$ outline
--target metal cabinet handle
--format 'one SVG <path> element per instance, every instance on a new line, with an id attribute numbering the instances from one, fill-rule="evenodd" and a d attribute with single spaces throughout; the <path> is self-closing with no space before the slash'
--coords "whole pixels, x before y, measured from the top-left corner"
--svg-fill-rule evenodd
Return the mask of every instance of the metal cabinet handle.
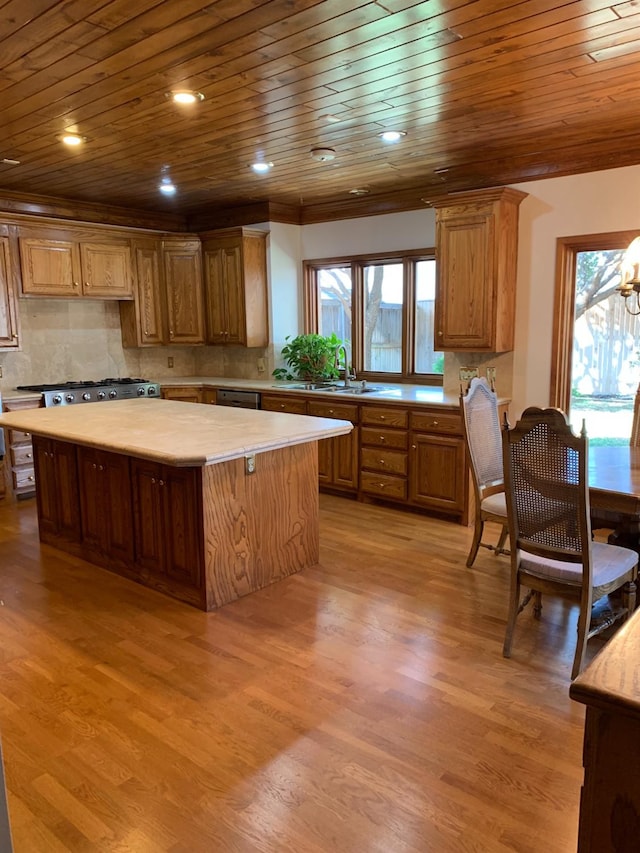
<path id="1" fill-rule="evenodd" d="M 27 478 L 28 481 L 34 481 L 34 477 L 31 475 L 30 474 Z"/>
<path id="2" fill-rule="evenodd" d="M 443 332 L 442 331 L 438 331 L 438 337 L 442 337 L 443 336 Z"/>
<path id="3" fill-rule="evenodd" d="M 381 435 L 379 438 L 382 444 L 383 443 L 386 441 L 385 436 Z"/>
<path id="4" fill-rule="evenodd" d="M 80 287 L 79 286 L 79 282 L 75 281 L 73 283 L 73 287 L 76 288 Z"/>
<path id="5" fill-rule="evenodd" d="M 158 482 L 160 486 L 164 486 L 165 484 L 165 483 L 161 478 Z"/>
<path id="6" fill-rule="evenodd" d="M 26 456 L 26 458 L 31 459 L 32 457 L 32 453 L 27 453 Z"/>
<path id="7" fill-rule="evenodd" d="M 90 287 L 91 289 L 91 283 L 89 281 L 85 281 L 84 286 L 89 289 Z"/>

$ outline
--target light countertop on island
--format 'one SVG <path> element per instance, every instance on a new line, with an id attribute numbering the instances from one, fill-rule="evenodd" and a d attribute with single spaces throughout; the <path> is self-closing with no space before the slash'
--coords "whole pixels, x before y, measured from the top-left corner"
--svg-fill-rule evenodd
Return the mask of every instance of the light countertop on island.
<path id="1" fill-rule="evenodd" d="M 44 437 L 102 449 L 126 455 L 155 460 L 178 467 L 211 465 L 251 454 L 269 451 L 348 433 L 353 427 L 348 421 L 254 410 L 214 406 L 208 407 L 173 401 L 154 399 L 134 399 L 57 408 L 39 408 L 3 414 L 0 418 L 0 426 L 23 430 Z"/>

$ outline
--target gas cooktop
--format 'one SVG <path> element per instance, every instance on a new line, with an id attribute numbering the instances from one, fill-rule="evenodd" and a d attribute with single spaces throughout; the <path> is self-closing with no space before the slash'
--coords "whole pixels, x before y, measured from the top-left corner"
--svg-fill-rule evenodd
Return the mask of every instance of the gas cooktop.
<path id="1" fill-rule="evenodd" d="M 42 393 L 45 407 L 109 401 L 120 399 L 145 398 L 158 398 L 160 394 L 160 386 L 145 379 L 128 378 L 108 378 L 101 380 L 71 381 L 55 384 L 46 384 L 17 386 L 17 390 L 21 390 Z"/>
<path id="2" fill-rule="evenodd" d="M 126 377 L 124 378 L 107 378 L 100 380 L 88 380 L 84 381 L 78 380 L 57 383 L 16 386 L 16 390 L 22 390 L 34 392 L 41 392 L 74 389 L 92 388 L 106 386 L 115 386 L 137 384 L 148 384 L 148 380 Z"/>

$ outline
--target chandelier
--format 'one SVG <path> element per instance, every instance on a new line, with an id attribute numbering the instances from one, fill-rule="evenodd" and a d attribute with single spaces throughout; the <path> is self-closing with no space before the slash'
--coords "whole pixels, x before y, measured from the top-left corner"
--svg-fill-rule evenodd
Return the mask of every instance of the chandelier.
<path id="1" fill-rule="evenodd" d="M 621 283 L 616 289 L 622 296 L 625 300 L 625 307 L 627 312 L 635 316 L 640 314 L 640 237 L 636 237 L 630 244 L 623 257 L 620 268 L 621 278 Z M 629 302 L 629 298 L 635 293 L 635 301 Z"/>

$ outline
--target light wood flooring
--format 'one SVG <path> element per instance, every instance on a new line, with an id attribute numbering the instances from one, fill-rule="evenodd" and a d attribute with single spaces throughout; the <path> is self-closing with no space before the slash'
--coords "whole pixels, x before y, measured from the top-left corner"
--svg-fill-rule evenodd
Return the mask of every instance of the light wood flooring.
<path id="1" fill-rule="evenodd" d="M 241 853 L 471 853 L 573 853 L 576 848 L 584 709 L 568 698 L 577 611 L 568 604 L 547 600 L 540 623 L 527 611 L 517 623 L 512 660 L 502 659 L 508 588 L 508 561 L 482 549 L 473 570 L 464 568 L 471 529 L 407 513 L 322 495 L 320 564 L 208 615 L 38 543 L 34 501 L 0 505 L 0 723 L 15 853 L 101 852 Z"/>

